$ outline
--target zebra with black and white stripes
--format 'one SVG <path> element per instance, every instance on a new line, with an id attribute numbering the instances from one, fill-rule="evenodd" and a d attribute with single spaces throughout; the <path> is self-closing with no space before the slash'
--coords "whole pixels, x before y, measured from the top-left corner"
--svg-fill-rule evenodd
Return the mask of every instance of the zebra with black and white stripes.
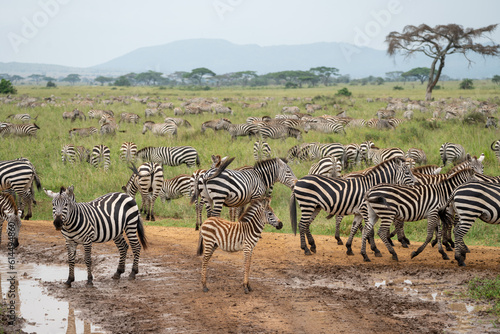
<path id="1" fill-rule="evenodd" d="M 360 210 L 365 220 L 365 225 L 363 229 L 361 252 L 365 261 L 370 261 L 366 253 L 366 239 L 371 232 L 375 223 L 380 217 L 381 223 L 378 234 L 392 255 L 392 259 L 398 261 L 398 255 L 388 240 L 389 228 L 397 219 L 404 222 L 412 222 L 427 219 L 428 223 L 426 240 L 417 250 L 412 252 L 411 259 L 421 253 L 432 239 L 435 230 L 437 230 L 438 244 L 438 251 L 446 261 L 448 257 L 442 246 L 442 231 L 439 223 L 438 210 L 442 208 L 455 188 L 464 183 L 474 179 L 474 171 L 470 169 L 464 169 L 447 177 L 440 183 L 412 186 L 389 184 L 382 184 L 376 185 L 366 192 L 363 205 L 361 205 Z"/>
<path id="2" fill-rule="evenodd" d="M 454 229 L 455 241 L 455 258 L 459 266 L 465 266 L 465 260 L 468 249 L 464 243 L 463 239 L 471 227 L 478 218 L 487 223 L 492 224 L 500 224 L 500 184 L 475 181 L 471 181 L 460 186 L 455 189 L 439 212 L 439 217 L 450 225 L 453 223 L 447 214 L 447 208 L 450 207 L 458 219 L 458 222 Z"/>
<path id="3" fill-rule="evenodd" d="M 358 208 L 362 201 L 364 194 L 372 187 L 376 184 L 381 183 L 414 184 L 415 178 L 406 164 L 403 158 L 395 157 L 380 164 L 372 168 L 364 175 L 359 177 L 347 179 L 335 179 L 327 177 L 315 175 L 308 175 L 298 180 L 295 184 L 290 201 L 290 214 L 293 231 L 296 232 L 297 226 L 297 219 L 296 204 L 297 202 L 302 213 L 299 225 L 301 246 L 306 255 L 311 255 L 311 251 L 316 253 L 316 245 L 313 237 L 308 228 L 318 213 L 322 210 L 326 211 L 330 217 L 336 215 L 344 216 L 354 214 L 355 218 L 352 226 L 363 217 L 358 213 Z M 350 235 L 348 244 L 352 243 L 352 238 Z M 306 237 L 311 248 L 307 248 Z"/>
<path id="4" fill-rule="evenodd" d="M 376 147 L 371 147 L 368 151 L 368 160 L 372 162 L 373 165 L 377 165 L 386 160 L 390 159 L 394 157 L 400 157 L 405 158 L 405 154 L 403 150 L 399 148 L 395 147 L 391 148 L 385 148 L 381 149 Z"/>
<path id="5" fill-rule="evenodd" d="M 262 138 L 264 139 L 268 138 L 286 140 L 286 138 L 291 137 L 295 138 L 300 141 L 302 138 L 302 132 L 298 129 L 294 128 L 284 125 L 276 124 L 271 125 L 262 125 L 259 130 Z"/>
<path id="6" fill-rule="evenodd" d="M 131 272 L 129 278 L 133 280 L 139 271 L 138 266 L 142 244 L 143 249 L 147 249 L 147 240 L 137 204 L 133 198 L 123 193 L 109 193 L 89 202 L 77 203 L 75 199 L 74 186 L 66 188 L 62 187 L 59 192 L 44 189 L 45 193 L 52 198 L 54 224 L 56 230 L 60 230 L 65 239 L 68 254 L 69 274 L 65 285 L 69 287 L 75 279 L 74 272 L 76 249 L 78 244 L 83 244 L 85 252 L 85 262 L 87 269 L 87 285 L 93 285 L 93 277 L 91 269 L 91 251 L 93 243 L 101 243 L 113 240 L 119 251 L 120 257 L 118 267 L 112 279 L 118 279 L 125 270 L 125 263 L 127 252 L 129 246 L 125 240 L 124 235 L 126 235 L 132 250 L 134 258 Z"/>
<path id="7" fill-rule="evenodd" d="M 32 115 L 25 113 L 21 113 L 23 114 L 12 114 L 6 117 L 7 120 L 11 119 L 15 121 L 28 122 L 32 121 L 30 120 L 36 121 L 38 117 L 39 116 L 33 117 L 30 116 Z"/>
<path id="8" fill-rule="evenodd" d="M 23 212 L 22 217 L 28 220 L 32 217 L 32 204 L 36 203 L 34 199 L 34 191 L 33 183 L 35 183 L 38 190 L 41 190 L 41 186 L 40 179 L 33 164 L 27 158 L 21 158 L 14 160 L 0 161 L 0 188 L 4 189 L 8 189 L 14 192 L 18 197 L 18 208 Z M 27 214 L 24 210 L 27 205 Z"/>
<path id="9" fill-rule="evenodd" d="M 455 165 L 460 163 L 466 160 L 466 151 L 462 145 L 448 142 L 446 142 L 441 145 L 439 150 L 441 158 L 445 167 L 448 162 L 450 162 Z"/>
<path id="10" fill-rule="evenodd" d="M 183 126 L 187 128 L 191 128 L 192 126 L 188 121 L 182 118 L 178 118 L 168 117 L 164 119 L 165 124 L 166 123 L 171 122 L 175 123 L 178 127 L 181 126 Z"/>
<path id="11" fill-rule="evenodd" d="M 355 143 L 351 143 L 344 146 L 344 152 L 341 159 L 343 169 L 349 169 L 356 165 L 360 165 L 362 156 L 361 153 L 361 145 Z"/>
<path id="12" fill-rule="evenodd" d="M 196 166 L 200 167 L 200 162 L 198 153 L 196 149 L 190 146 L 176 146 L 172 147 L 147 147 L 140 149 L 137 153 L 137 157 L 143 161 L 154 162 L 161 165 L 176 166 L 180 165 L 185 164 L 190 168 Z"/>
<path id="13" fill-rule="evenodd" d="M 202 266 L 201 281 L 204 293 L 208 291 L 206 284 L 207 268 L 210 259 L 217 247 L 227 252 L 243 251 L 244 255 L 244 276 L 243 285 L 245 293 L 249 293 L 252 290 L 249 284 L 249 275 L 252 253 L 260 237 L 266 223 L 270 224 L 277 229 L 281 229 L 283 225 L 270 206 L 270 198 L 252 200 L 237 222 L 233 222 L 217 217 L 210 217 L 201 225 L 199 241 L 197 253 L 199 256 L 203 255 Z"/>
<path id="14" fill-rule="evenodd" d="M 470 168 L 474 170 L 476 173 L 483 174 L 484 172 L 484 166 L 482 162 L 485 157 L 483 153 L 478 159 L 476 156 L 472 157 L 468 154 L 466 154 L 466 156 L 465 160 L 460 163 L 455 165 L 455 166 L 448 171 L 452 173 L 456 172 L 462 169 Z"/>
<path id="15" fill-rule="evenodd" d="M 98 133 L 98 129 L 95 127 L 89 127 L 87 128 L 74 128 L 70 130 L 69 131 L 69 137 L 71 138 L 74 136 L 78 135 L 81 137 L 87 137 Z"/>
<path id="16" fill-rule="evenodd" d="M 71 164 L 75 163 L 76 161 L 83 162 L 90 162 L 90 154 L 91 156 L 90 150 L 86 148 L 83 146 L 79 146 L 71 144 L 64 144 L 61 150 L 61 154 L 62 162 L 64 163 L 68 162 Z"/>
<path id="17" fill-rule="evenodd" d="M 156 163 L 148 162 L 141 165 L 137 168 L 133 165 L 129 168 L 134 172 L 127 184 L 125 191 L 129 196 L 135 196 L 135 192 L 138 190 L 140 192 L 142 200 L 142 209 L 146 214 L 146 220 L 155 221 L 154 212 L 154 203 L 159 195 L 164 181 L 163 176 L 163 169 L 161 165 Z M 135 189 L 134 194 L 132 189 Z M 130 188 L 126 188 L 129 186 L 130 184 Z"/>
<path id="18" fill-rule="evenodd" d="M 133 142 L 123 142 L 120 148 L 120 159 L 128 163 L 129 162 L 135 162 L 137 155 L 138 148 L 136 144 Z"/>
<path id="19" fill-rule="evenodd" d="M 96 145 L 93 147 L 90 159 L 90 164 L 96 168 L 98 168 L 102 164 L 105 171 L 107 171 L 109 168 L 111 162 L 110 157 L 110 150 L 108 146 L 101 144 L 100 145 Z"/>
<path id="20" fill-rule="evenodd" d="M 118 123 L 125 122 L 125 123 L 129 123 L 138 124 L 140 120 L 140 116 L 134 113 L 121 113 L 120 115 L 120 119 Z"/>
<path id="21" fill-rule="evenodd" d="M 186 174 L 181 174 L 172 178 L 164 180 L 161 188 L 159 193 L 159 197 L 162 202 L 168 201 L 169 202 L 174 199 L 177 199 L 183 197 L 191 198 L 191 176 Z"/>
<path id="22" fill-rule="evenodd" d="M 253 155 L 255 160 L 258 161 L 268 159 L 272 158 L 271 157 L 271 148 L 267 142 L 259 140 L 259 141 L 254 142 L 253 149 Z"/>
<path id="23" fill-rule="evenodd" d="M 312 164 L 309 170 L 308 175 L 320 175 L 335 178 L 339 177 L 342 170 L 342 165 L 340 160 L 333 156 L 330 156 L 322 158 L 317 162 Z"/>
<path id="24" fill-rule="evenodd" d="M 344 125 L 340 123 L 334 122 L 307 122 L 304 126 L 304 131 L 307 132 L 312 131 L 310 130 L 316 131 L 322 133 L 329 133 L 327 134 L 336 133 L 341 133 L 345 134 L 345 132 Z"/>
<path id="25" fill-rule="evenodd" d="M 12 195 L 5 193 L 1 192 L 6 189 L 0 188 L 0 243 L 1 245 L 1 237 L 3 222 L 6 221 L 8 227 L 6 230 L 9 236 L 9 240 L 12 240 L 12 247 L 17 248 L 19 244 L 19 235 L 21 224 L 21 217 L 22 211 L 17 209 L 17 206 L 14 199 Z"/>
<path id="26" fill-rule="evenodd" d="M 500 140 L 495 140 L 497 141 L 493 141 L 490 146 L 491 149 L 494 153 L 498 161 L 500 162 Z"/>
<path id="27" fill-rule="evenodd" d="M 432 165 L 423 165 L 425 166 L 420 166 L 412 168 L 412 172 L 416 173 L 432 175 L 440 174 L 441 171 L 443 167 L 442 166 Z"/>
<path id="28" fill-rule="evenodd" d="M 255 136 L 259 136 L 260 131 L 259 130 L 259 126 L 252 124 L 245 123 L 239 124 L 232 124 L 229 120 L 225 119 L 220 119 L 217 123 L 215 127 L 216 130 L 220 130 L 222 129 L 227 131 L 231 135 L 231 139 L 234 140 L 239 136 L 249 136 L 247 137 Z"/>
<path id="29" fill-rule="evenodd" d="M 416 164 L 420 165 L 424 165 L 427 164 L 427 157 L 425 153 L 422 149 L 418 148 L 409 148 L 407 152 L 406 153 L 406 158 L 410 158 L 414 160 Z"/>
<path id="30" fill-rule="evenodd" d="M 32 124 L 12 124 L 2 127 L 0 127 L 0 137 L 7 135 L 11 135 L 21 137 L 29 136 L 30 137 L 36 137 L 37 132 L 40 128 L 39 126 L 34 123 Z"/>
<path id="31" fill-rule="evenodd" d="M 143 127 L 142 134 L 145 134 L 148 130 L 152 132 L 154 134 L 160 136 L 169 135 L 176 136 L 177 134 L 177 125 L 173 122 L 160 123 L 156 123 L 152 121 L 145 121 Z"/>

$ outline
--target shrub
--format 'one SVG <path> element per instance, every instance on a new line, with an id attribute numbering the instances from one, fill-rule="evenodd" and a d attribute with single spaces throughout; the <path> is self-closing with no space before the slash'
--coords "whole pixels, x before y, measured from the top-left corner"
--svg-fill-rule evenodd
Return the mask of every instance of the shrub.
<path id="1" fill-rule="evenodd" d="M 51 81 L 48 81 L 46 85 L 47 88 L 53 88 L 57 87 L 55 83 Z"/>
<path id="2" fill-rule="evenodd" d="M 1 79 L 0 84 L 0 94 L 15 94 L 18 92 L 9 80 Z"/>
<path id="3" fill-rule="evenodd" d="M 288 82 L 285 84 L 285 88 L 288 89 L 292 88 L 293 89 L 297 88 L 299 86 L 296 83 Z"/>
<path id="4" fill-rule="evenodd" d="M 401 86 L 397 85 L 393 87 L 393 90 L 403 90 L 405 89 Z"/>
<path id="5" fill-rule="evenodd" d="M 463 79 L 459 86 L 460 89 L 473 89 L 473 81 L 470 79 Z"/>
<path id="6" fill-rule="evenodd" d="M 487 119 L 485 115 L 479 112 L 472 112 L 465 115 L 463 121 L 464 124 L 485 124 Z"/>
<path id="7" fill-rule="evenodd" d="M 338 90 L 336 95 L 339 96 L 345 96 L 350 97 L 352 94 L 348 89 L 344 87 L 345 88 L 343 88 L 339 90 Z"/>

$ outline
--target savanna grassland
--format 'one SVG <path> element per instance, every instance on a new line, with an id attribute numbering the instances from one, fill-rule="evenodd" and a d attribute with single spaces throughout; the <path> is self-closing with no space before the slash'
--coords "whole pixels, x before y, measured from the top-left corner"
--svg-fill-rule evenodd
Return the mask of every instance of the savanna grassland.
<path id="1" fill-rule="evenodd" d="M 168 101 L 179 107 L 183 100 L 198 97 L 212 98 L 232 108 L 234 115 L 226 116 L 234 123 L 242 123 L 250 116 L 274 116 L 281 113 L 283 98 L 296 98 L 288 105 L 294 105 L 305 111 L 306 98 L 312 98 L 314 103 L 322 105 L 325 110 L 316 111 L 315 116 L 325 114 L 334 115 L 345 109 L 348 117 L 369 119 L 375 117 L 376 110 L 386 107 L 388 97 L 421 100 L 425 94 L 425 86 L 415 83 L 400 84 L 404 90 L 393 90 L 394 82 L 382 85 L 346 86 L 353 94 L 350 98 L 335 95 L 342 86 L 337 86 L 295 89 L 269 88 L 262 89 L 228 88 L 205 90 L 182 90 L 163 87 L 134 87 L 122 88 L 103 86 L 67 86 L 50 89 L 28 86 L 17 86 L 18 92 L 13 98 L 36 97 L 39 104 L 52 95 L 56 98 L 55 103 L 26 108 L 17 106 L 18 100 L 0 104 L 0 121 L 5 121 L 9 114 L 28 113 L 37 118 L 36 123 L 40 128 L 36 138 L 20 138 L 10 137 L 0 138 L 0 159 L 5 160 L 23 157 L 29 158 L 36 168 L 44 188 L 58 190 L 60 186 L 74 185 L 77 201 L 88 201 L 109 192 L 120 191 L 131 175 L 129 167 L 119 159 L 119 147 L 125 141 L 133 141 L 141 148 L 147 146 L 172 146 L 189 145 L 197 149 L 201 160 L 201 168 L 209 168 L 211 154 L 235 157 L 232 168 L 255 163 L 252 154 L 254 139 L 240 138 L 232 142 L 228 133 L 224 131 L 215 132 L 210 129 L 201 134 L 200 127 L 203 122 L 221 117 L 210 113 L 180 116 L 192 123 L 192 128 L 179 127 L 177 137 L 158 137 L 149 132 L 141 134 L 146 105 L 131 99 L 132 96 L 149 97 L 149 101 Z M 370 139 L 379 147 L 399 147 L 406 151 L 410 147 L 421 148 L 426 152 L 429 164 L 440 164 L 439 147 L 443 142 L 461 143 L 471 155 L 485 154 L 485 174 L 499 176 L 498 161 L 489 147 L 492 142 L 500 138 L 500 130 L 484 128 L 484 117 L 471 120 L 440 120 L 432 124 L 426 121 L 432 117 L 433 108 L 425 112 L 415 111 L 414 118 L 391 131 L 364 128 L 347 130 L 345 135 L 311 132 L 303 134 L 303 142 L 320 142 L 359 143 Z M 68 131 L 72 128 L 99 126 L 97 119 L 78 120 L 71 122 L 62 118 L 62 113 L 76 108 L 86 114 L 91 109 L 112 109 L 118 121 L 121 112 L 136 113 L 142 117 L 139 125 L 120 123 L 120 132 L 113 136 L 96 136 L 88 138 L 69 138 Z M 90 149 L 96 144 L 105 144 L 111 148 L 111 166 L 108 172 L 92 167 L 89 163 L 62 164 L 60 151 L 62 146 L 69 143 L 84 146 Z M 500 88 L 489 81 L 476 81 L 474 90 L 458 90 L 459 82 L 446 82 L 432 95 L 436 99 L 470 99 L 500 104 Z M 155 209 L 157 219 L 154 225 L 169 226 L 194 227 L 196 210 L 186 197 L 168 203 L 156 202 Z M 468 232 L 466 244 L 500 246 L 500 231 L 494 226 L 479 222 Z M 272 205 L 285 226 L 279 233 L 291 233 L 288 210 L 290 189 L 278 183 L 274 189 Z M 52 220 L 50 199 L 42 192 L 36 191 L 37 205 L 34 209 L 34 220 Z M 334 234 L 334 220 L 325 220 L 325 214 L 320 213 L 311 226 L 312 234 Z M 268 140 L 274 156 L 285 157 L 288 149 L 300 142 L 293 138 L 282 140 Z M 421 241 L 425 239 L 426 221 L 405 224 L 405 231 L 410 240 Z M 184 166 L 164 167 L 164 178 L 171 178 L 180 174 L 190 174 L 195 170 Z M 291 167 L 298 178 L 306 175 L 312 162 L 296 163 L 292 161 Z M 242 108 L 241 104 L 268 101 L 268 105 L 260 109 Z M 346 216 L 341 229 L 341 237 L 347 237 L 352 219 Z M 127 103 L 117 102 L 106 105 L 101 102 L 122 96 Z M 162 122 L 163 118 L 158 116 L 151 119 L 156 122 Z M 92 106 L 80 104 L 85 100 L 92 101 Z M 172 110 L 166 109 L 167 116 L 174 116 Z M 395 117 L 402 118 L 402 111 L 398 111 Z M 376 101 L 367 102 L 368 97 Z M 273 231 L 268 226 L 265 231 Z"/>

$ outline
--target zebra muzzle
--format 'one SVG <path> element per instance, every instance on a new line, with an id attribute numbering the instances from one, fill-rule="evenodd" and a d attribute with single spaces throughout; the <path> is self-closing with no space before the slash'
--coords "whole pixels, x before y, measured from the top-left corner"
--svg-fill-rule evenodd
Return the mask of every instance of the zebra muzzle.
<path id="1" fill-rule="evenodd" d="M 57 217 L 56 215 L 53 223 L 56 229 L 57 230 L 61 230 L 63 225 L 63 221 L 61 215 L 57 215 Z"/>
<path id="2" fill-rule="evenodd" d="M 280 221 L 279 221 L 276 227 L 277 231 L 278 230 L 282 229 L 283 225 L 284 224 Z"/>

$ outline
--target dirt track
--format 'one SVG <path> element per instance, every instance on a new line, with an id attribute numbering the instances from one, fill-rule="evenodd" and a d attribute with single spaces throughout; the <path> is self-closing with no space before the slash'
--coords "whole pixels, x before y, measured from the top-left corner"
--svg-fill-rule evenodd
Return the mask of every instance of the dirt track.
<path id="1" fill-rule="evenodd" d="M 134 282 L 124 276 L 119 282 L 111 279 L 118 262 L 118 254 L 114 243 L 95 244 L 93 248 L 94 274 L 94 288 L 85 287 L 86 276 L 77 276 L 72 288 L 66 289 L 63 284 L 67 277 L 61 277 L 59 281 L 43 283 L 49 294 L 66 300 L 82 312 L 82 316 L 110 333 L 320 333 L 438 333 L 456 331 L 455 327 L 462 319 L 461 313 L 451 313 L 448 302 L 432 301 L 431 292 L 457 293 L 464 290 L 464 283 L 474 277 L 493 277 L 499 274 L 500 248 L 472 247 L 466 261 L 467 267 L 459 268 L 455 261 L 443 261 L 435 248 L 429 247 L 415 259 L 410 260 L 410 252 L 418 246 L 412 244 L 408 250 L 396 245 L 400 261 L 393 262 L 382 244 L 378 244 L 385 257 L 377 258 L 371 255 L 372 263 L 364 263 L 359 253 L 360 239 L 355 240 L 353 247 L 356 256 L 345 256 L 345 246 L 338 246 L 333 237 L 317 236 L 318 253 L 307 258 L 300 249 L 298 236 L 278 234 L 264 234 L 254 251 L 250 279 L 254 291 L 245 296 L 241 285 L 243 277 L 243 253 L 230 254 L 217 250 L 209 264 L 208 279 L 209 292 L 202 293 L 200 280 L 201 258 L 196 256 L 198 234 L 194 229 L 146 226 L 150 248 L 142 254 L 139 274 Z M 67 255 L 63 236 L 47 221 L 23 222 L 17 256 L 17 261 L 39 263 L 66 263 Z M 472 318 L 472 327 L 462 332 L 496 332 L 481 312 L 475 312 L 471 315 L 463 314 Z M 79 246 L 77 254 L 78 264 L 83 268 L 83 249 Z M 131 265 L 131 253 L 127 260 L 127 276 Z M 386 286 L 376 287 L 375 283 L 385 281 Z M 410 292 L 403 294 L 394 292 L 405 289 Z"/>

